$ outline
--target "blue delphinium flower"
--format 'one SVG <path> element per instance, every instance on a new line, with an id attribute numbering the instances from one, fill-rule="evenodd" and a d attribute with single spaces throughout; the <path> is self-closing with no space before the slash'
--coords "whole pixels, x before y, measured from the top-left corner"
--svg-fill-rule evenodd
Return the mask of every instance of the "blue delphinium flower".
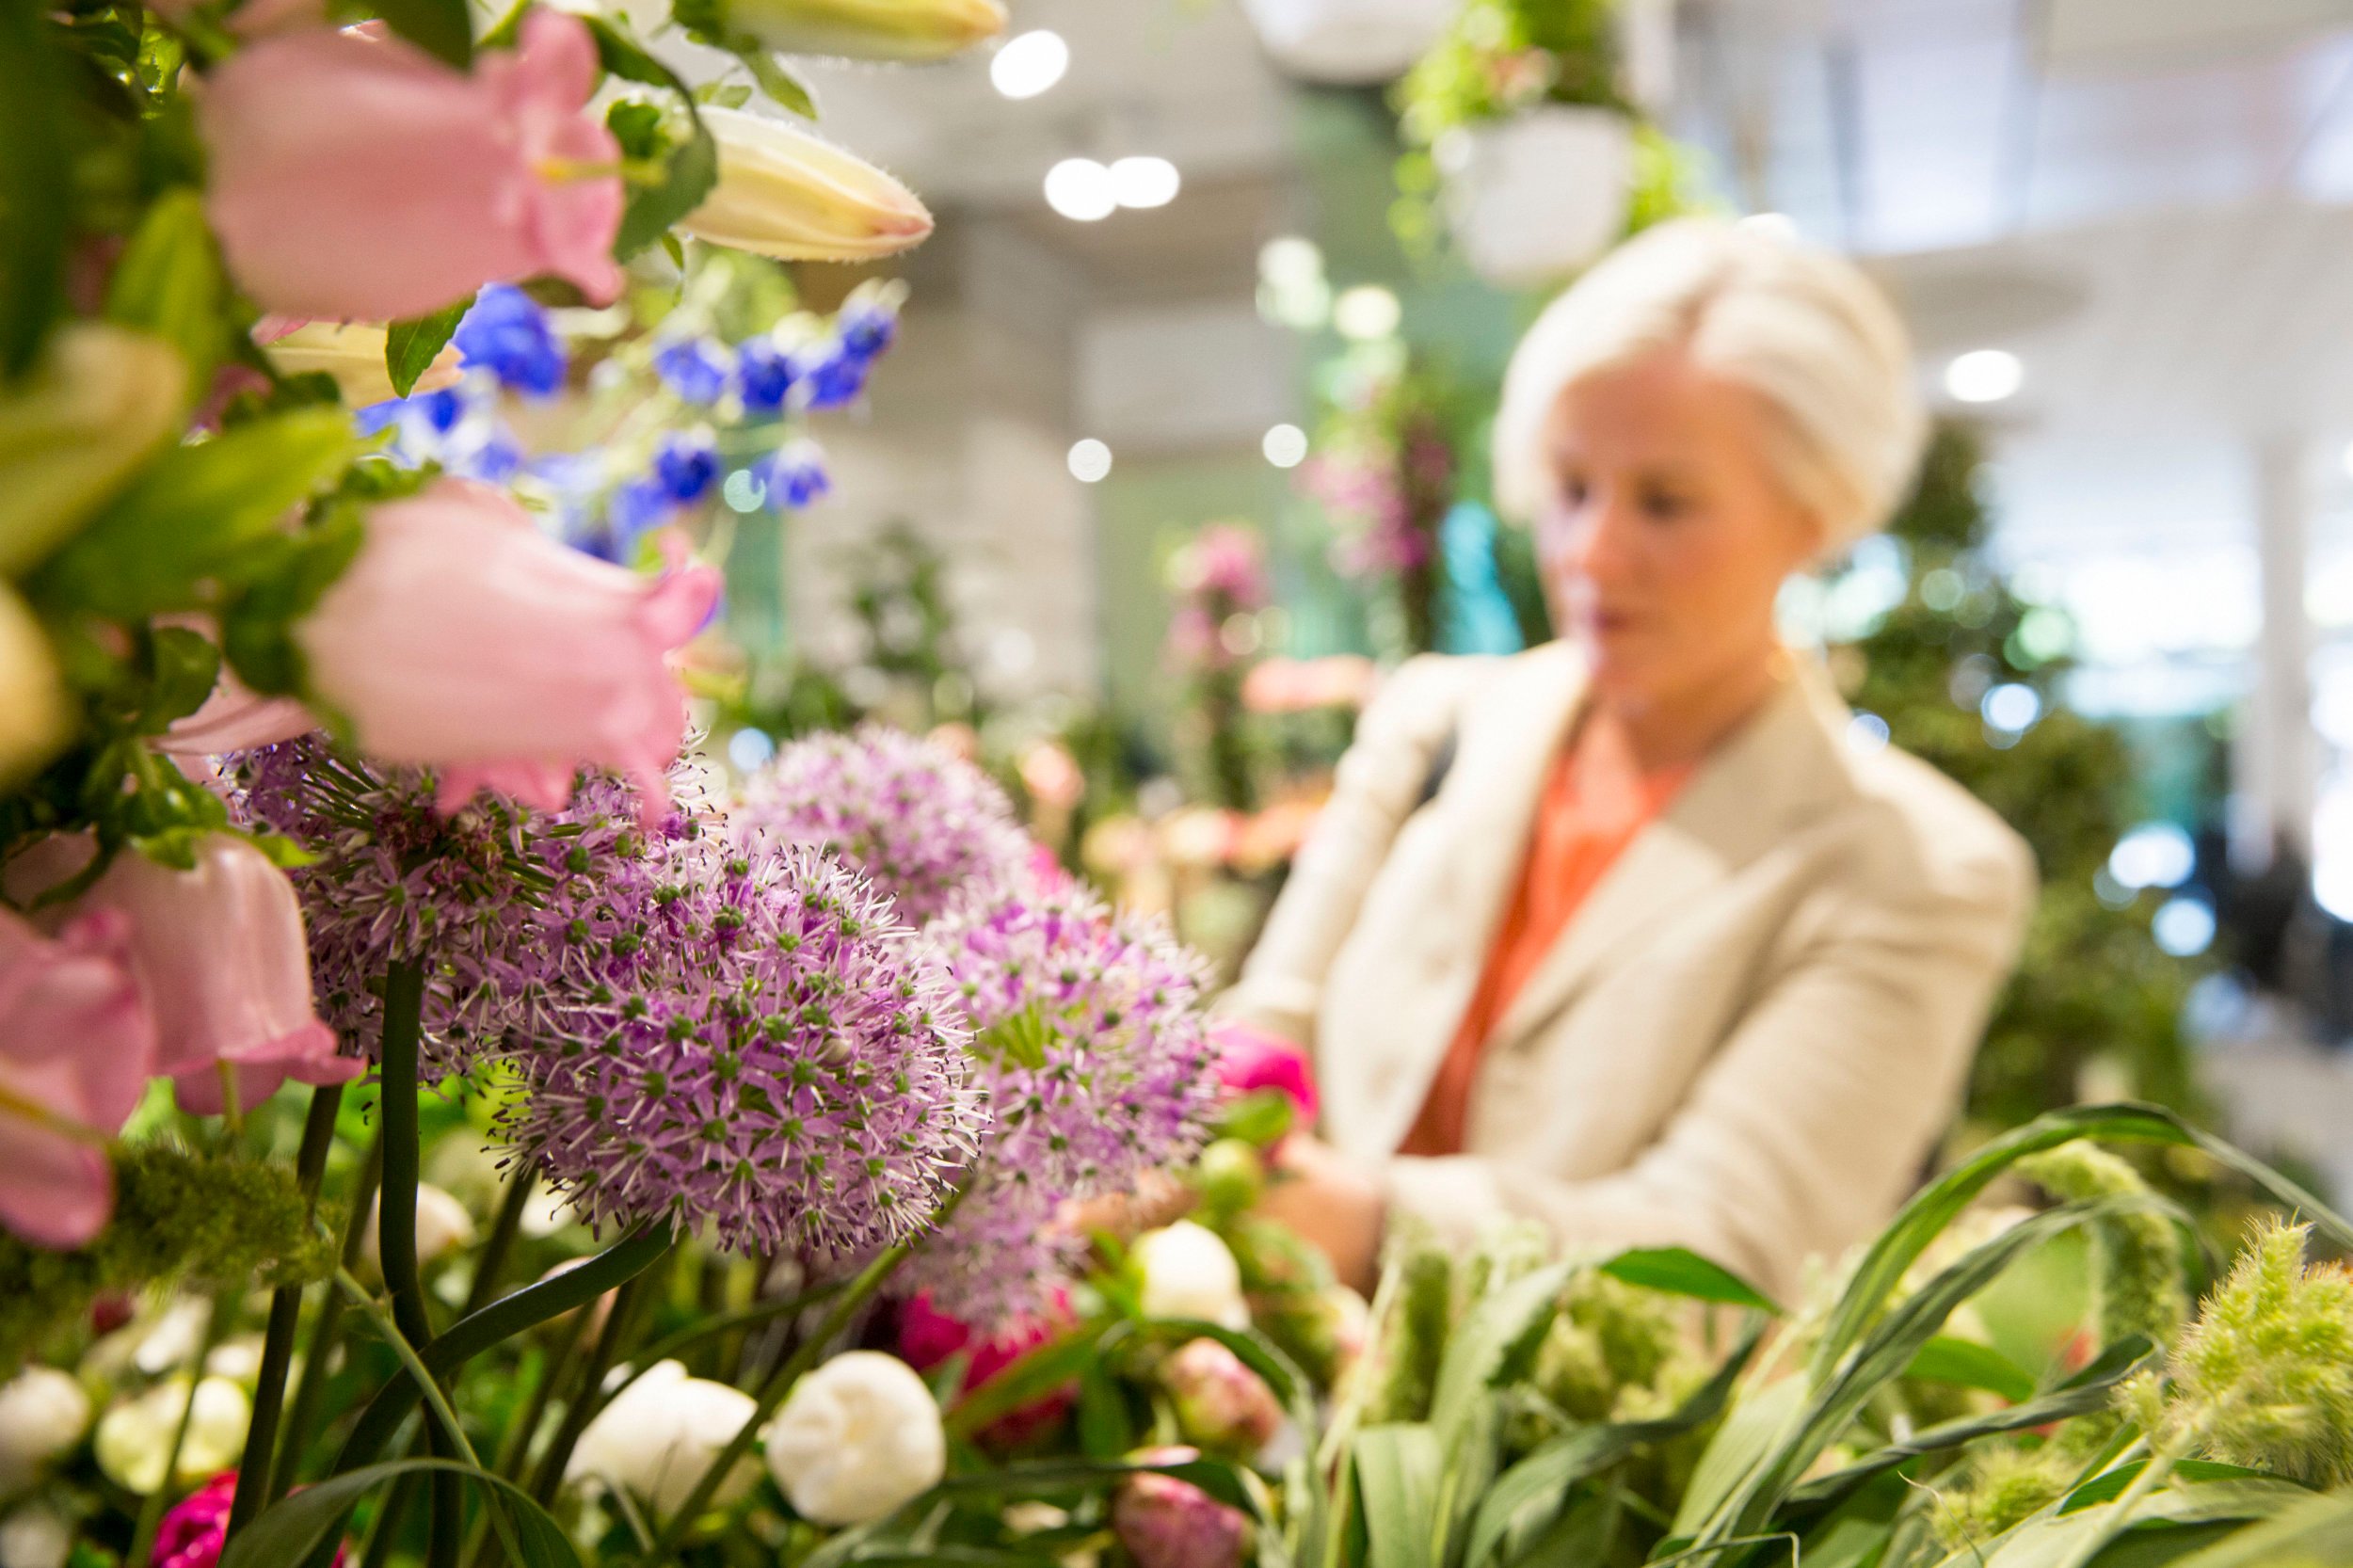
<path id="1" fill-rule="evenodd" d="M 894 306 L 872 295 L 858 293 L 844 302 L 836 317 L 836 329 L 846 351 L 869 362 L 887 350 L 895 339 L 897 312 Z"/>
<path id="2" fill-rule="evenodd" d="M 793 370 L 800 383 L 801 406 L 813 411 L 837 408 L 854 402 L 863 392 L 872 362 L 870 359 L 852 352 L 840 338 L 825 338 L 810 344 L 793 357 Z"/>
<path id="3" fill-rule="evenodd" d="M 675 504 L 662 483 L 651 476 L 639 476 L 617 487 L 607 500 L 604 534 L 586 542 L 587 552 L 626 565 L 634 556 L 637 541 L 645 533 L 665 522 Z"/>
<path id="4" fill-rule="evenodd" d="M 520 289 L 504 283 L 486 284 L 452 336 L 465 366 L 486 369 L 508 389 L 535 395 L 551 395 L 563 385 L 568 359 L 545 311 Z"/>
<path id="5" fill-rule="evenodd" d="M 779 511 L 804 507 L 830 490 L 830 482 L 824 465 L 824 452 L 815 441 L 803 437 L 788 442 L 758 467 L 771 507 Z"/>
<path id="6" fill-rule="evenodd" d="M 660 378 L 682 402 L 704 407 L 716 401 L 726 389 L 729 370 L 721 349 L 704 339 L 685 339 L 674 343 L 655 353 L 652 363 Z"/>
<path id="7" fill-rule="evenodd" d="M 780 411 L 795 379 L 791 357 L 767 338 L 752 338 L 736 346 L 736 386 L 742 405 L 747 414 L 774 414 Z"/>
<path id="8" fill-rule="evenodd" d="M 690 505 L 703 500 L 718 478 L 719 460 L 714 442 L 707 430 L 676 431 L 663 437 L 654 456 L 653 472 L 659 487 L 668 501 L 678 505 Z"/>
<path id="9" fill-rule="evenodd" d="M 408 408 L 424 428 L 437 435 L 446 435 L 456 428 L 466 413 L 466 402 L 457 388 L 452 387 L 412 396 L 406 401 Z"/>

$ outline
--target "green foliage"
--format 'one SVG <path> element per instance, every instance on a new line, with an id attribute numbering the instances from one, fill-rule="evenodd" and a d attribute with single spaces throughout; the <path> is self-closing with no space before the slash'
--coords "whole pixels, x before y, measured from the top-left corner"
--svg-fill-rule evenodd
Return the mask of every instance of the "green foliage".
<path id="1" fill-rule="evenodd" d="M 1395 93 L 1405 138 L 1426 146 L 1451 129 L 1501 117 L 1542 102 L 1629 109 L 1617 85 L 1619 66 L 1614 0 L 1468 0 L 1457 9 L 1446 33 L 1401 79 Z"/>
<path id="2" fill-rule="evenodd" d="M 2030 843 L 2043 884 L 2018 971 L 1994 1009 L 1970 1085 L 1969 1112 L 1983 1124 L 2006 1128 L 2080 1098 L 2085 1069 L 2097 1058 L 2121 1068 L 2129 1094 L 2192 1112 L 2200 1108 L 2178 1017 L 2192 971 L 2154 946 L 2143 910 L 2109 908 L 2095 896 L 2092 884 L 2126 824 L 2132 765 L 2121 735 L 2057 707 L 2065 658 L 2042 656 L 2069 635 L 2060 612 L 2019 600 L 1984 554 L 1989 518 L 1976 488 L 1982 448 L 1969 427 L 1946 424 L 1936 432 L 1913 496 L 1889 527 L 1910 558 L 1907 595 L 1878 627 L 1843 652 L 1854 658 L 1849 695 L 1857 708 L 1885 719 L 1894 743 L 1928 761 L 1984 800 Z M 2011 681 L 2036 689 L 2047 715 L 2008 747 L 1993 745 L 1975 705 L 1986 688 Z"/>
<path id="3" fill-rule="evenodd" d="M 113 1221 L 88 1247 L 49 1252 L 0 1232 L 0 1375 L 13 1371 L 55 1332 L 81 1319 L 100 1294 L 187 1284 L 234 1290 L 313 1282 L 333 1272 L 334 1248 L 313 1229 L 290 1166 L 197 1152 L 161 1142 L 122 1150 L 115 1156 L 116 1204 Z"/>
<path id="4" fill-rule="evenodd" d="M 1375 1366 L 1379 1381 L 1364 1414 L 1368 1425 L 1427 1419 L 1449 1328 L 1453 1303 L 1453 1259 L 1433 1237 L 1410 1237 L 1400 1241 L 1393 1264 L 1396 1287 L 1380 1323 Z"/>
<path id="5" fill-rule="evenodd" d="M 2137 1335 L 2159 1345 L 2169 1342 L 2188 1315 L 2190 1304 L 2184 1268 L 2183 1239 L 2171 1221 L 2160 1214 L 2143 1211 L 2120 1215 L 2090 1227 L 2091 1300 L 2099 1344 L 2112 1344 Z M 2123 1193 L 2147 1193 L 2149 1187 L 2130 1163 L 2092 1144 L 2078 1141 L 2028 1157 L 2019 1162 L 2019 1172 L 2064 1201 L 2084 1201 Z"/>
<path id="6" fill-rule="evenodd" d="M 394 393 L 405 398 L 452 338 L 457 327 L 473 303 L 474 296 L 471 294 L 428 314 L 390 324 L 386 341 L 386 367 Z"/>

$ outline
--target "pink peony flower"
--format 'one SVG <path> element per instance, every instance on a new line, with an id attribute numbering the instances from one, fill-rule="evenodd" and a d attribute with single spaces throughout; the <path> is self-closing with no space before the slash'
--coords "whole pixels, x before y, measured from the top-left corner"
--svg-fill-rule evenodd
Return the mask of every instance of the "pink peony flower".
<path id="1" fill-rule="evenodd" d="M 1189 1482 L 1157 1472 L 1140 1472 L 1123 1479 L 1114 1496 L 1112 1513 L 1112 1529 L 1140 1568 L 1240 1568 L 1250 1534 L 1248 1517 Z M 1180 1464 L 1199 1457 L 1193 1449 L 1178 1447 L 1150 1450 L 1136 1457 L 1149 1463 Z"/>
<path id="2" fill-rule="evenodd" d="M 1278 1034 L 1238 1020 L 1221 1020 L 1213 1033 L 1220 1049 L 1217 1067 L 1221 1082 L 1230 1096 L 1238 1096 L 1265 1089 L 1278 1089 L 1294 1102 L 1298 1126 L 1313 1126 L 1320 1103 L 1311 1064 L 1303 1048 Z"/>
<path id="3" fill-rule="evenodd" d="M 969 1356 L 958 1391 L 969 1392 L 1049 1338 L 1071 1320 L 1068 1290 L 1059 1287 L 1050 1291 L 1047 1314 L 1019 1321 L 990 1337 L 981 1338 L 970 1324 L 936 1308 L 928 1292 L 920 1292 L 901 1304 L 898 1323 L 899 1357 L 920 1371 L 927 1371 L 963 1352 Z M 1075 1401 L 1075 1384 L 1052 1391 L 989 1426 L 985 1435 L 1003 1444 L 1015 1444 L 1051 1426 Z"/>
<path id="4" fill-rule="evenodd" d="M 71 906 L 72 914 L 110 913 L 128 922 L 128 960 L 157 1025 L 154 1074 L 172 1077 L 182 1108 L 200 1114 L 218 1114 L 226 1108 L 222 1064 L 233 1069 L 238 1105 L 250 1108 L 276 1092 L 288 1077 L 314 1084 L 347 1082 L 364 1069 L 360 1060 L 338 1056 L 336 1035 L 316 1017 L 301 911 L 292 883 L 249 842 L 229 835 L 213 835 L 196 844 L 194 869 L 181 870 L 125 850 Z M 53 837 L 24 853 L 8 867 L 11 888 L 45 889 L 77 872 L 94 852 L 90 839 L 80 835 Z"/>
<path id="5" fill-rule="evenodd" d="M 611 252 L 625 201 L 616 140 L 584 106 L 599 80 L 595 43 L 580 20 L 538 7 L 523 20 L 519 51 L 484 53 L 468 76 L 399 40 L 313 28 L 269 37 L 242 49 L 209 73 L 197 103 L 198 125 L 210 152 L 209 215 L 234 279 L 265 310 L 293 316 L 388 321 L 421 315 L 455 302 L 484 283 L 549 273 L 568 280 L 599 305 L 616 296 L 623 280 Z"/>
<path id="6" fill-rule="evenodd" d="M 362 551 L 296 631 L 315 695 L 350 722 L 358 748 L 378 761 L 438 768 L 442 809 L 453 809 L 488 787 L 541 810 L 564 807 L 579 766 L 606 766 L 635 782 L 649 825 L 667 813 L 666 770 L 679 753 L 688 722 L 684 696 L 666 657 L 700 629 L 718 599 L 719 575 L 708 566 L 678 566 L 658 580 L 590 557 L 545 536 L 505 493 L 467 480 L 442 479 L 415 496 L 375 507 Z"/>
<path id="7" fill-rule="evenodd" d="M 157 1031 L 132 970 L 129 920 L 105 910 L 68 920 L 55 937 L 46 936 L 21 917 L 0 908 L 0 1224 L 35 1245 L 65 1249 L 86 1244 L 102 1229 L 112 1210 L 112 1172 L 100 1140 L 118 1131 L 136 1107 L 154 1066 Z"/>
<path id="8" fill-rule="evenodd" d="M 1284 1415 L 1269 1386 L 1225 1344 L 1205 1336 L 1186 1342 L 1163 1363 L 1160 1379 L 1170 1394 L 1179 1428 L 1188 1439 L 1206 1448 L 1247 1457 L 1255 1456 L 1275 1435 Z"/>
<path id="9" fill-rule="evenodd" d="M 154 1568 L 216 1568 L 225 1548 L 227 1525 L 236 1488 L 237 1471 L 219 1472 L 165 1513 L 157 1534 L 152 1559 Z M 346 1555 L 345 1544 L 338 1543 L 332 1568 L 343 1568 Z"/>

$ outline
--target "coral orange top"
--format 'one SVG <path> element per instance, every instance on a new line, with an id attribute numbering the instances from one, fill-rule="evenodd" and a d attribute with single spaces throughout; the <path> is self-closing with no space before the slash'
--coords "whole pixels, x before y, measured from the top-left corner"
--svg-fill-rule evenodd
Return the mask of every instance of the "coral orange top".
<path id="1" fill-rule="evenodd" d="M 1470 1090 L 1490 1037 L 1526 983 L 1562 936 L 1573 917 L 1627 844 L 1670 802 L 1694 769 L 1689 762 L 1643 774 L 1617 725 L 1584 724 L 1550 771 L 1539 806 L 1523 871 L 1470 1001 L 1400 1154 L 1422 1156 L 1455 1155 L 1463 1150 Z"/>

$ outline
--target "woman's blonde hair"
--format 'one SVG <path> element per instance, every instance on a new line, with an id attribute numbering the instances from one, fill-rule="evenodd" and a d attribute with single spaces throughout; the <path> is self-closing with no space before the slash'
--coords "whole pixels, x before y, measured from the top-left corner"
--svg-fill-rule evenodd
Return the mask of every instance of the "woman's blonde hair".
<path id="1" fill-rule="evenodd" d="M 1906 492 L 1925 438 L 1927 421 L 1914 385 L 1909 337 L 1885 296 L 1849 262 L 1769 225 L 1693 218 L 1657 225 L 1618 248 L 1555 299 L 1520 342 L 1507 373 L 1493 438 L 1497 496 L 1506 514 L 1527 519 L 1540 511 L 1553 484 L 1547 438 L 1554 408 L 1568 387 L 1657 350 L 1683 346 L 1705 368 L 1760 394 L 1775 418 L 1770 465 L 1791 496 L 1820 520 L 1827 552 L 1850 544 L 1882 525 Z"/>

